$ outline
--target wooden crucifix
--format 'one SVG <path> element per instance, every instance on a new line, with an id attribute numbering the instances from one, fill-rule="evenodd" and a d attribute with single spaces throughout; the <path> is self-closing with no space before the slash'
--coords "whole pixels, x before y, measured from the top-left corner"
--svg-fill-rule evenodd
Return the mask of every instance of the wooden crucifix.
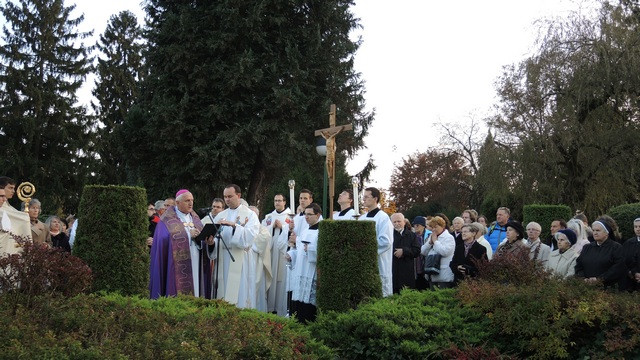
<path id="1" fill-rule="evenodd" d="M 330 107 L 329 119 L 330 127 L 328 128 L 317 130 L 314 132 L 315 136 L 322 136 L 326 141 L 327 152 L 326 157 L 326 168 L 328 176 L 329 190 L 329 219 L 333 219 L 333 201 L 335 193 L 335 153 L 336 149 L 335 136 L 344 131 L 352 131 L 352 124 L 336 126 L 336 105 L 332 104 Z"/>

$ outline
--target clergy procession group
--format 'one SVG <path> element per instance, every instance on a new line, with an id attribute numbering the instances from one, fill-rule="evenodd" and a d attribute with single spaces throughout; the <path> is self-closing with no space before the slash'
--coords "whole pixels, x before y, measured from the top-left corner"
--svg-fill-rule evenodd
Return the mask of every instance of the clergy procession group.
<path id="1" fill-rule="evenodd" d="M 302 322 L 315 320 L 316 302 L 318 224 L 322 219 L 322 208 L 314 202 L 310 190 L 300 190 L 299 205 L 295 213 L 288 207 L 283 193 L 275 195 L 273 211 L 260 222 L 257 208 L 245 204 L 239 186 L 231 184 L 223 190 L 224 199 L 214 198 L 210 212 L 201 220 L 193 210 L 193 195 L 186 189 L 176 193 L 175 206 L 170 206 L 158 221 L 151 240 L 151 266 L 150 297 L 155 298 L 183 293 L 209 298 L 219 298 L 243 308 L 253 308 L 283 316 L 294 315 Z M 621 245 L 615 220 L 605 215 L 589 226 L 585 214 L 579 213 L 571 220 L 557 219 L 551 223 L 551 237 L 541 240 L 541 225 L 532 221 L 525 226 L 511 219 L 509 208 L 502 207 L 497 210 L 495 222 L 488 225 L 486 218 L 472 209 L 466 210 L 450 223 L 446 215 L 418 216 L 411 223 L 400 213 L 388 215 L 379 208 L 380 190 L 371 187 L 364 190 L 362 202 L 367 212 L 355 218 L 352 191 L 346 190 L 338 195 L 339 210 L 334 213 L 334 220 L 375 221 L 378 253 L 378 268 L 384 297 L 398 292 L 403 288 L 428 289 L 453 287 L 463 278 L 477 275 L 479 262 L 510 256 L 520 256 L 527 261 L 536 261 L 562 277 L 579 276 L 590 282 L 599 282 L 631 291 L 640 289 L 640 217 L 633 222 L 636 236 Z M 218 233 L 193 242 L 207 223 L 216 224 Z"/>
<path id="2" fill-rule="evenodd" d="M 149 291 L 151 298 L 181 294 L 191 294 L 202 297 L 223 299 L 241 308 L 252 308 L 284 316 L 295 315 L 301 322 L 314 321 L 316 314 L 316 300 L 318 224 L 322 219 L 322 208 L 314 202 L 311 191 L 304 189 L 299 192 L 299 205 L 295 213 L 288 207 L 283 194 L 275 194 L 274 199 L 274 210 L 260 222 L 257 208 L 246 203 L 242 198 L 241 188 L 231 183 L 223 191 L 223 199 L 217 198 L 213 200 L 210 213 L 200 219 L 193 209 L 193 195 L 186 189 L 179 190 L 175 197 L 175 206 L 166 206 L 160 202 L 149 206 L 149 217 L 153 235 L 148 240 L 151 254 Z M 371 210 L 359 219 L 375 221 L 378 238 L 378 265 L 384 296 L 392 295 L 392 259 L 393 229 L 388 215 L 376 206 L 381 193 L 375 188 L 367 188 L 364 194 L 364 204 Z M 337 197 L 342 210 L 335 213 L 334 220 L 355 220 L 352 193 L 346 190 Z M 215 234 L 204 237 L 199 236 L 207 224 L 214 224 Z M 163 209 L 159 218 L 153 209 Z"/>

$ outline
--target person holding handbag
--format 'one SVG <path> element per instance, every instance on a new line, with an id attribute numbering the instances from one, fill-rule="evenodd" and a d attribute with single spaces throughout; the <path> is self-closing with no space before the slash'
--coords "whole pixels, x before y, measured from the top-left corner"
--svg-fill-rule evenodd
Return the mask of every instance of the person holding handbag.
<path id="1" fill-rule="evenodd" d="M 428 226 L 432 228 L 432 232 L 425 244 L 421 248 L 421 254 L 426 256 L 425 265 L 425 272 L 431 289 L 438 288 L 450 288 L 454 286 L 454 274 L 449 265 L 452 259 L 455 249 L 455 241 L 453 237 L 447 230 L 445 220 L 439 216 L 435 216 L 428 221 Z M 437 260 L 438 254 L 440 257 L 439 265 L 432 264 L 432 260 Z"/>

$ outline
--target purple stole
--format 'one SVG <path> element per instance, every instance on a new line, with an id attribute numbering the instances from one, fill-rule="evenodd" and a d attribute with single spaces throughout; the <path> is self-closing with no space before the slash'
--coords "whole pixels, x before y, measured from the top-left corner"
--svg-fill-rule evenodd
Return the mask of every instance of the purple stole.
<path id="1" fill-rule="evenodd" d="M 175 280 L 177 293 L 192 295 L 194 294 L 193 290 L 194 288 L 192 272 L 190 248 L 189 239 L 182 221 L 177 215 L 174 207 L 169 207 L 162 216 L 162 220 L 165 224 L 169 232 L 171 244 L 174 268 L 175 268 Z M 203 226 L 197 214 L 192 211 L 191 214 L 194 227 L 200 231 L 202 230 Z"/>

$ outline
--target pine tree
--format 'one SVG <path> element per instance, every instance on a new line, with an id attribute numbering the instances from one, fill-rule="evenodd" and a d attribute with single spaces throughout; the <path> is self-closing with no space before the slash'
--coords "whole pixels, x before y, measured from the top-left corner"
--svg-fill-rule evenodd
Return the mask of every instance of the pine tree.
<path id="1" fill-rule="evenodd" d="M 338 105 L 338 124 L 353 123 L 355 132 L 338 137 L 339 150 L 352 155 L 362 144 L 373 115 L 364 112 L 363 85 L 353 66 L 353 57 L 359 43 L 349 39 L 349 31 L 359 25 L 349 9 L 353 1 L 303 1 L 285 2 L 273 0 L 251 1 L 185 2 L 155 0 L 147 2 L 149 51 L 147 57 L 150 74 L 144 83 L 143 106 L 127 120 L 126 143 L 131 144 L 129 161 L 138 164 L 144 185 L 152 196 L 160 197 L 188 185 L 197 197 L 210 197 L 231 181 L 249 190 L 245 197 L 254 203 L 275 178 L 293 167 L 317 170 L 322 179 L 322 159 L 315 154 L 314 130 L 328 126 L 328 108 L 333 101 Z"/>
<path id="2" fill-rule="evenodd" d="M 84 17 L 72 18 L 71 13 L 75 6 L 65 7 L 63 0 L 21 0 L 16 2 L 7 1 L 0 5 L 0 9 L 6 20 L 2 36 L 4 44 L 0 49 L 0 84 L 2 91 L 0 102 L 0 145 L 5 155 L 0 158 L 1 171 L 19 181 L 30 181 L 36 186 L 38 199 L 42 200 L 45 211 L 75 208 L 87 171 L 87 151 L 91 138 L 89 131 L 92 124 L 83 107 L 77 104 L 76 92 L 92 68 L 87 49 L 81 41 L 91 34 L 77 31 L 77 27 Z"/>
<path id="3" fill-rule="evenodd" d="M 142 52 L 143 48 L 142 39 L 142 31 L 134 14 L 128 11 L 124 11 L 116 15 L 112 15 L 105 31 L 101 36 L 96 46 L 103 55 L 98 57 L 97 71 L 97 77 L 93 94 L 97 100 L 93 107 L 101 124 L 97 134 L 96 151 L 100 159 L 96 172 L 97 176 L 97 182 L 108 184 L 124 184 L 127 180 L 127 173 L 125 163 L 126 144 L 121 141 L 123 137 L 123 129 L 122 125 L 130 110 L 139 98 L 139 82 L 142 76 L 143 66 Z"/>

